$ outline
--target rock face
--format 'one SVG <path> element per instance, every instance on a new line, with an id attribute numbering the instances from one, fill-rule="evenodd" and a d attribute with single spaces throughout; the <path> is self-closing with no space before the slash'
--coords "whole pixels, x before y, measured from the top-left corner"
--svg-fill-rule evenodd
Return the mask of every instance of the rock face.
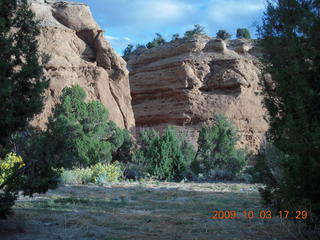
<path id="1" fill-rule="evenodd" d="M 43 113 L 36 117 L 32 124 L 41 128 L 44 128 L 52 109 L 57 102 L 64 87 L 78 84 L 86 90 L 89 100 L 100 100 L 109 111 L 110 119 L 122 128 L 132 129 L 135 125 L 131 102 L 128 74 L 125 61 L 119 56 L 115 52 L 107 42 L 103 36 L 103 32 L 94 20 L 88 6 L 84 4 L 67 2 L 42 0 L 30 0 L 31 8 L 40 22 L 41 28 L 41 32 L 39 40 L 39 51 L 50 55 L 50 60 L 45 66 L 45 76 L 51 79 L 49 89 L 46 94 L 47 99 Z"/>
<path id="2" fill-rule="evenodd" d="M 254 46 L 254 41 L 246 40 L 234 40 L 227 42 L 205 36 L 196 36 L 191 38 L 175 40 L 162 46 L 147 50 L 140 51 L 131 55 L 128 64 L 130 72 L 130 82 L 133 107 L 137 128 L 153 128 L 161 130 L 168 124 L 177 126 L 183 129 L 192 139 L 196 139 L 198 130 L 202 123 L 208 123 L 212 122 L 214 114 L 223 114 L 233 121 L 239 130 L 241 138 L 239 145 L 245 146 L 256 153 L 268 126 L 264 118 L 266 112 L 262 104 L 261 88 L 259 84 L 262 78 L 261 70 L 262 66 L 257 57 L 261 53 L 258 48 Z"/>

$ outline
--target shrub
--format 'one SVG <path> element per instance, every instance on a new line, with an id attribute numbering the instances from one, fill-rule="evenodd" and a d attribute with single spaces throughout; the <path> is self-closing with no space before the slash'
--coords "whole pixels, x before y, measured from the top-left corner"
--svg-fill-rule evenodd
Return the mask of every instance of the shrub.
<path id="1" fill-rule="evenodd" d="M 204 28 L 205 30 L 205 27 L 198 24 L 196 24 L 195 26 L 194 24 L 194 29 L 186 31 L 184 35 L 185 37 L 189 37 L 197 35 L 204 35 L 205 33 Z"/>
<path id="2" fill-rule="evenodd" d="M 97 184 L 102 185 L 106 183 L 110 183 L 119 181 L 124 175 L 118 162 L 111 164 L 105 164 L 99 163 L 93 166 L 85 168 L 80 168 L 72 170 L 63 170 L 60 177 L 60 182 L 63 184 L 84 184 L 93 183 Z"/>
<path id="3" fill-rule="evenodd" d="M 165 44 L 166 42 L 164 38 L 163 38 L 161 34 L 157 33 L 156 32 L 156 37 L 154 38 L 152 42 L 147 43 L 146 47 L 149 49 L 154 48 L 152 47 L 157 47 Z"/>
<path id="4" fill-rule="evenodd" d="M 97 182 L 97 179 L 102 176 L 104 176 L 108 182 L 115 182 L 119 180 L 123 175 L 121 168 L 119 164 L 119 163 L 116 162 L 112 164 L 103 164 L 99 163 L 91 167 L 93 174 L 94 175 L 92 175 L 95 182 Z"/>
<path id="5" fill-rule="evenodd" d="M 238 140 L 237 131 L 232 122 L 222 115 L 215 115 L 215 124 L 211 126 L 207 125 L 203 125 L 200 130 L 198 141 L 198 146 L 199 146 L 196 158 L 204 167 L 206 174 L 210 174 L 210 170 L 217 170 L 215 169 L 224 170 L 230 172 L 233 177 L 241 171 L 246 162 L 246 152 L 241 149 L 236 149 L 236 145 Z"/>
<path id="6" fill-rule="evenodd" d="M 238 28 L 237 30 L 236 37 L 239 38 L 251 39 L 251 36 L 249 30 L 246 28 Z"/>
<path id="7" fill-rule="evenodd" d="M 62 171 L 60 178 L 61 183 L 66 184 L 87 184 L 91 182 L 93 182 L 93 173 L 92 169 L 88 168 L 79 168 L 81 169 L 67 170 Z"/>
<path id="8" fill-rule="evenodd" d="M 194 157 L 195 152 L 193 146 L 188 143 L 186 139 L 182 134 L 178 134 L 175 128 L 169 126 L 165 130 L 161 137 L 161 135 L 153 130 L 149 131 L 143 131 L 140 135 L 140 143 L 141 147 L 138 154 L 141 158 L 140 161 L 145 165 L 147 170 L 149 174 L 158 178 L 161 180 L 180 180 L 183 178 L 183 174 L 189 164 Z"/>
<path id="9" fill-rule="evenodd" d="M 6 181 L 9 177 L 15 173 L 16 168 L 20 168 L 25 166 L 25 164 L 20 156 L 14 153 L 10 153 L 6 155 L 6 156 L 3 161 L 0 158 L 0 185 L 6 182 Z"/>
<path id="10" fill-rule="evenodd" d="M 220 30 L 216 33 L 216 37 L 221 39 L 223 40 L 230 39 L 232 35 L 225 30 Z"/>

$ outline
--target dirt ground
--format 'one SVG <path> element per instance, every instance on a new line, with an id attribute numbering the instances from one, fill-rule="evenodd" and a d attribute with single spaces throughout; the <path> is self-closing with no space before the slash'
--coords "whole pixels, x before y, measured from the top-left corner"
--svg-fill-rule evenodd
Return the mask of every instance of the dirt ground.
<path id="1" fill-rule="evenodd" d="M 15 215 L 6 221 L 0 221 L 0 240 L 37 240 L 70 239 L 83 240 L 87 239 L 108 240 L 120 240 L 124 239 L 145 240 L 155 239 L 164 240 L 184 239 L 189 240 L 221 240 L 244 239 L 264 240 L 319 239 L 319 235 L 302 236 L 302 227 L 297 224 L 293 224 L 291 220 L 283 220 L 275 216 L 270 219 L 259 219 L 259 212 L 266 209 L 262 207 L 257 185 L 237 183 L 175 183 L 153 182 L 144 183 L 138 182 L 125 182 L 102 187 L 92 185 L 86 186 L 63 186 L 44 195 L 35 195 L 34 198 L 20 197 L 14 208 Z M 222 210 L 237 211 L 237 219 L 211 219 L 213 210 Z M 243 211 L 254 211 L 256 218 L 250 220 L 243 217 Z"/>

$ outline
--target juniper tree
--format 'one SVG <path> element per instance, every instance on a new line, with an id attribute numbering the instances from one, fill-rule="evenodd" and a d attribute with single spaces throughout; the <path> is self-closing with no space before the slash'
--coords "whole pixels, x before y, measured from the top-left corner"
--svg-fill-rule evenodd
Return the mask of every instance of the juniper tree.
<path id="1" fill-rule="evenodd" d="M 34 20 L 34 15 L 28 7 L 27 0 L 1 0 L 0 3 L 0 92 L 0 143 L 4 148 L 8 144 L 8 140 L 11 134 L 18 130 L 22 130 L 31 119 L 42 110 L 44 97 L 43 93 L 48 86 L 49 82 L 43 76 L 43 66 L 40 62 L 41 55 L 38 51 L 38 43 L 36 39 L 39 33 L 38 23 Z M 17 30 L 12 31 L 13 28 Z"/>
<path id="2" fill-rule="evenodd" d="M 238 28 L 236 33 L 236 37 L 238 38 L 251 39 L 251 36 L 249 30 L 246 28 Z"/>
<path id="3" fill-rule="evenodd" d="M 190 37 L 196 35 L 204 35 L 205 33 L 204 28 L 205 30 L 205 27 L 201 25 L 197 24 L 195 24 L 194 27 L 194 29 L 186 31 L 184 35 L 186 37 Z"/>
<path id="4" fill-rule="evenodd" d="M 279 161 L 283 175 L 283 181 L 273 182 L 267 178 L 263 180 L 267 186 L 262 192 L 266 203 L 270 204 L 279 209 L 288 209 L 292 210 L 305 208 L 313 212 L 313 216 L 307 220 L 314 223 L 320 220 L 320 189 L 318 185 L 320 181 L 320 104 L 320 15 L 320 2 L 316 0 L 278 0 L 276 1 L 269 1 L 264 15 L 262 25 L 258 28 L 261 39 L 261 44 L 264 50 L 264 59 L 267 72 L 271 73 L 274 84 L 265 84 L 265 104 L 268 110 L 270 127 L 268 134 L 268 140 L 283 153 Z"/>
<path id="5" fill-rule="evenodd" d="M 43 94 L 49 83 L 43 76 L 43 64 L 46 58 L 38 52 L 38 44 L 36 38 L 39 33 L 38 23 L 34 19 L 34 15 L 30 9 L 26 0 L 0 0 L 0 114 L 0 151 L 8 152 L 10 136 L 17 131 L 23 130 L 29 121 L 37 114 L 41 112 L 43 105 L 44 96 Z M 11 175 L 4 182 L 0 184 L 0 217 L 4 218 L 11 212 L 11 208 L 17 196 L 18 191 L 23 190 L 24 194 L 32 195 L 35 192 L 44 192 L 55 184 L 54 177 L 56 173 L 51 167 L 50 162 L 41 158 L 41 162 L 37 162 L 32 159 L 24 159 L 26 165 L 22 168 L 15 168 Z M 4 154 L 0 154 L 0 161 L 4 161 Z M 0 174 L 5 170 L 0 168 Z M 42 57 L 42 64 L 39 62 Z"/>
<path id="6" fill-rule="evenodd" d="M 224 40 L 229 39 L 231 38 L 231 34 L 229 33 L 225 30 L 219 30 L 216 35 L 216 37 L 221 39 Z"/>

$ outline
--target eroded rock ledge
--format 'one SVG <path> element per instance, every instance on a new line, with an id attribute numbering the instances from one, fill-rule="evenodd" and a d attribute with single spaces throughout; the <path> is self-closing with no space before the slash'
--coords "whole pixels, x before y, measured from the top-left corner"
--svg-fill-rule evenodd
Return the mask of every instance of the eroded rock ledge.
<path id="1" fill-rule="evenodd" d="M 39 37 L 39 51 L 50 55 L 50 60 L 45 67 L 45 75 L 51 79 L 50 88 L 46 94 L 47 100 L 45 104 L 44 111 L 33 121 L 33 125 L 44 128 L 52 109 L 57 102 L 63 88 L 67 86 L 78 84 L 86 90 L 89 100 L 100 100 L 106 107 L 110 114 L 110 119 L 122 128 L 132 129 L 135 125 L 131 102 L 128 74 L 125 61 L 119 56 L 115 52 L 103 36 L 103 32 L 93 18 L 88 6 L 81 3 L 41 0 L 30 0 L 31 7 L 41 25 L 41 33 Z"/>
<path id="2" fill-rule="evenodd" d="M 250 150 L 257 151 L 268 126 L 264 118 L 266 111 L 262 104 L 261 86 L 259 84 L 262 78 L 262 66 L 257 57 L 261 55 L 261 52 L 253 40 L 234 40 L 227 42 L 205 36 L 196 36 L 188 39 L 180 39 L 152 49 L 139 51 L 139 54 L 132 54 L 128 62 L 128 67 L 130 71 L 130 83 L 133 102 L 132 102 L 137 128 L 149 128 L 162 129 L 168 124 L 180 127 L 189 135 L 191 139 L 196 139 L 199 127 L 205 122 L 211 122 L 215 113 L 223 114 L 232 119 L 240 131 L 241 137 L 240 145 L 247 146 Z"/>

